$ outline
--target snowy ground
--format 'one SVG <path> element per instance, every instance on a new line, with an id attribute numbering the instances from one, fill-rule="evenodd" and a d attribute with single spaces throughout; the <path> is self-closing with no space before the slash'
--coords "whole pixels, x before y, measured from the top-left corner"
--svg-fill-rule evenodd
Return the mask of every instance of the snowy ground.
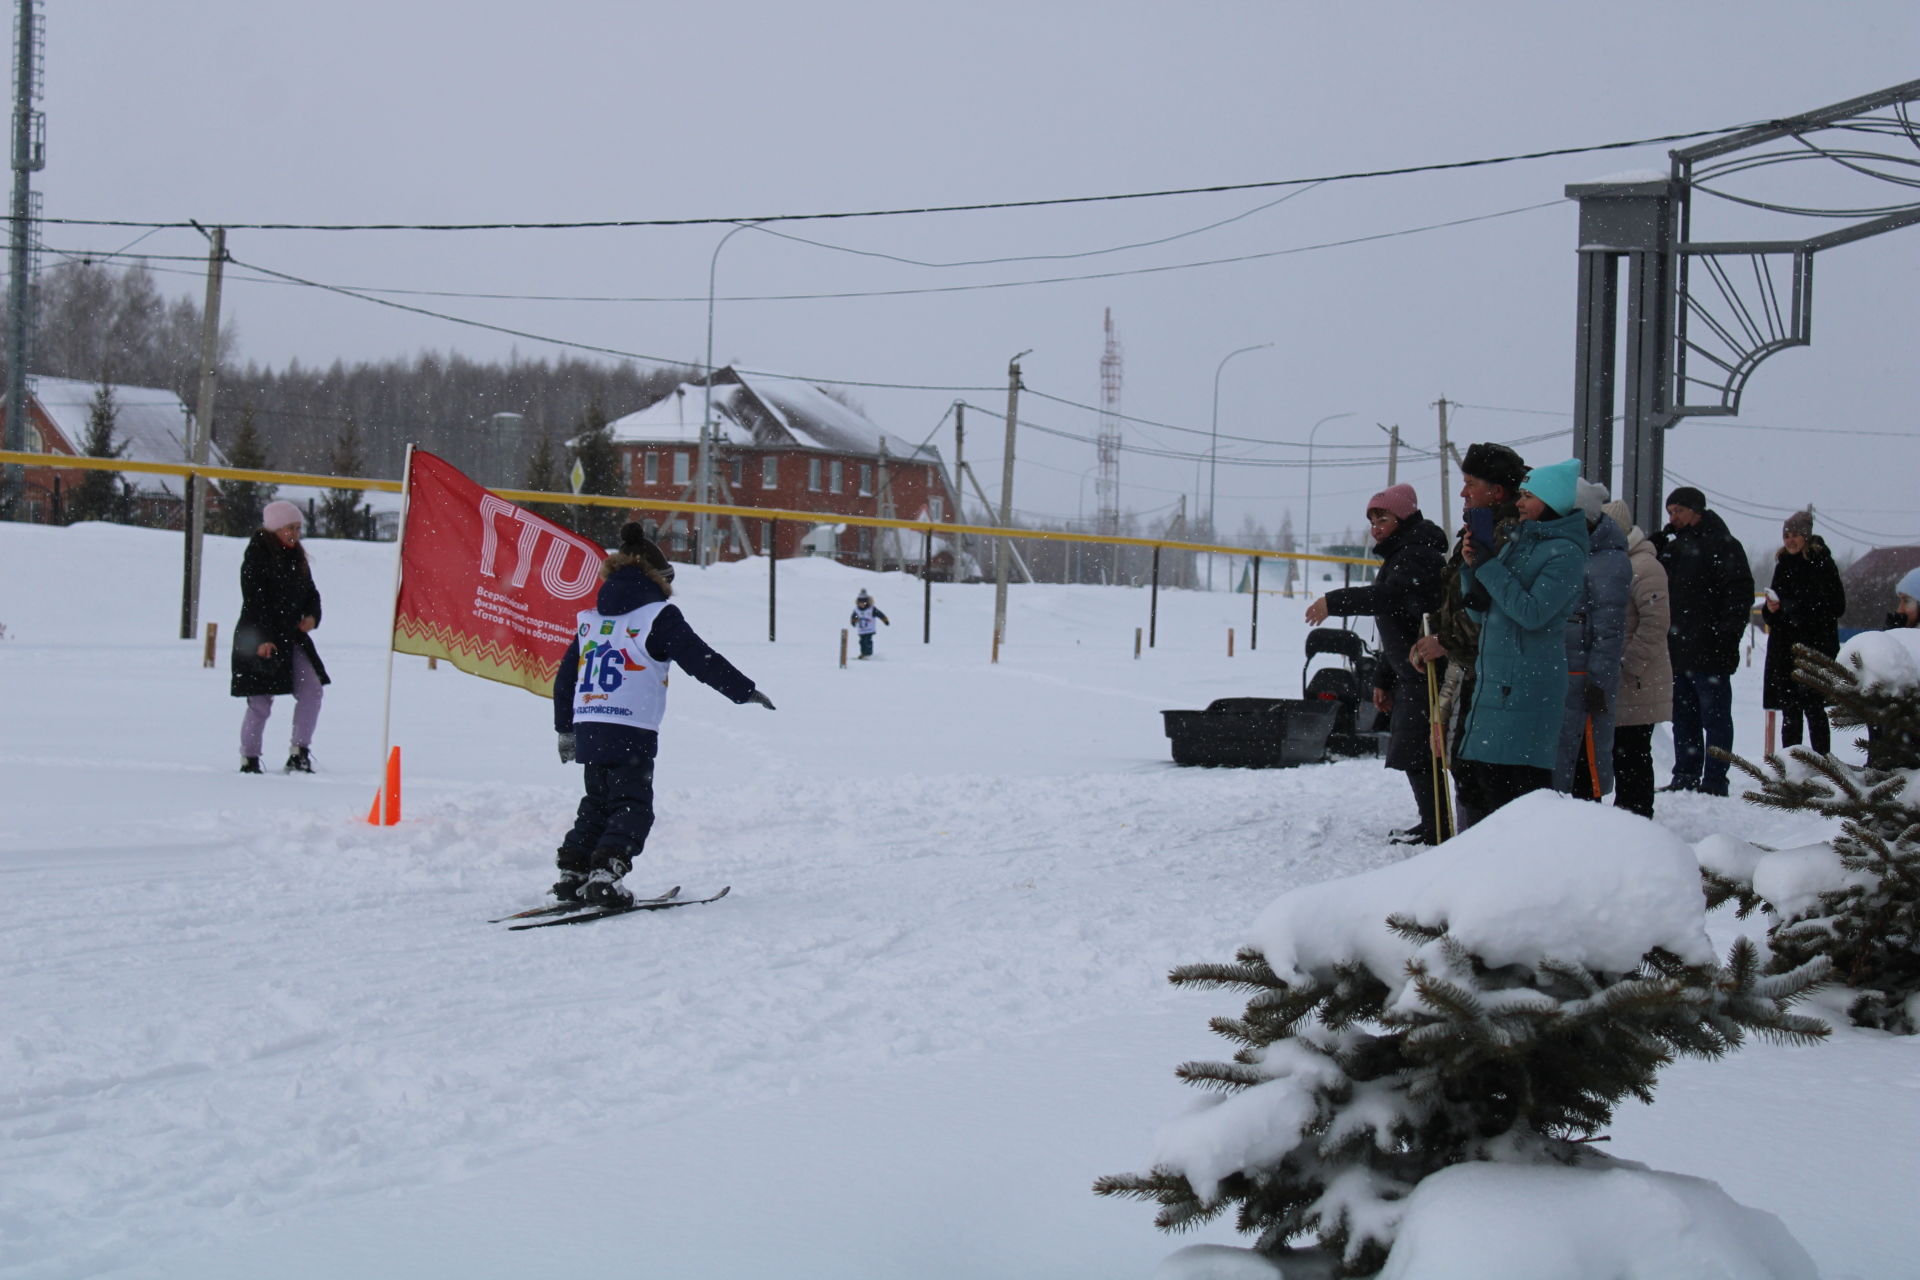
<path id="1" fill-rule="evenodd" d="M 1298 692 L 1302 601 L 1266 598 L 1258 653 L 1247 652 L 1247 596 L 1162 593 L 1158 648 L 1133 659 L 1146 591 L 1016 587 L 1001 664 L 989 665 L 992 587 L 936 587 L 933 644 L 920 643 L 920 584 L 819 563 L 781 563 L 779 643 L 767 643 L 765 564 L 684 573 L 679 597 L 694 625 L 764 686 L 781 709 L 736 708 L 688 679 L 677 680 L 658 777 L 660 818 L 638 887 L 735 888 L 725 903 L 571 929 L 507 934 L 484 919 L 538 900 L 579 782 L 554 756 L 547 705 L 523 692 L 401 657 L 395 667 L 392 738 L 404 748 L 406 821 L 367 827 L 380 735 L 392 546 L 310 543 L 328 614 L 316 637 L 333 675 L 310 778 L 235 774 L 239 704 L 179 632 L 179 537 L 106 526 L 0 528 L 0 702 L 5 708 L 0 947 L 0 1275 L 24 1277 L 516 1277 L 559 1272 L 715 1277 L 1144 1277 L 1179 1244 L 1235 1239 L 1225 1226 L 1175 1240 L 1152 1231 L 1146 1207 L 1091 1197 L 1094 1176 L 1144 1167 L 1157 1124 L 1187 1103 L 1172 1066 L 1221 1051 L 1204 1021 L 1234 1004 L 1167 988 L 1170 965 L 1226 956 L 1279 890 L 1397 859 L 1384 834 L 1413 818 L 1403 781 L 1364 761 L 1272 772 L 1174 769 L 1157 712 L 1228 695 Z M 1819 1049 L 1750 1048 L 1727 1062 L 1674 1067 L 1654 1104 L 1619 1116 L 1614 1154 L 1719 1181 L 1736 1199 L 1779 1215 L 1833 1279 L 1920 1276 L 1912 1198 L 1920 1177 L 1920 1043 L 1842 1029 Z M 1820 825 L 1705 796 L 1662 797 L 1662 818 L 1690 842 L 1720 830 L 1776 844 L 1818 839 Z M 862 584 L 891 616 L 874 661 L 837 668 L 838 632 Z M 203 617 L 232 626 L 240 542 L 211 538 Z M 1740 746 L 1758 747 L 1758 656 L 1737 680 Z M 282 702 L 267 741 L 282 748 L 290 707 Z"/>

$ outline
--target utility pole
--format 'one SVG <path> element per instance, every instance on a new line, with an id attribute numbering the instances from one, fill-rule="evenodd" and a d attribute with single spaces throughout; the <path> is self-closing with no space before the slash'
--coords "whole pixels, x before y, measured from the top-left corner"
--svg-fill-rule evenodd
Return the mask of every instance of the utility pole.
<path id="1" fill-rule="evenodd" d="M 214 227 L 211 234 L 201 350 L 201 364 L 194 432 L 189 444 L 189 462 L 203 466 L 208 462 L 217 388 L 218 339 L 225 246 L 225 227 Z M 208 482 L 203 476 L 189 475 L 185 482 L 188 506 L 181 630 L 181 639 L 192 639 L 198 628 L 198 611 L 202 573 L 202 559 Z"/>
<path id="2" fill-rule="evenodd" d="M 967 524 L 964 509 L 965 497 L 964 428 L 965 403 L 957 400 L 954 404 L 955 424 L 955 464 L 953 474 L 956 491 L 954 495 L 956 523 Z M 960 583 L 963 570 L 961 563 L 965 544 L 960 535 L 954 534 L 953 539 L 953 554 L 951 560 L 950 581 Z"/>
<path id="3" fill-rule="evenodd" d="M 1450 532 L 1452 528 L 1450 517 L 1450 488 L 1447 470 L 1447 462 L 1449 450 L 1447 412 L 1450 403 L 1443 395 L 1436 403 L 1438 410 L 1438 449 L 1440 465 L 1440 498 L 1441 528 Z"/>
<path id="4" fill-rule="evenodd" d="M 30 256 L 33 205 L 30 174 L 45 167 L 44 115 L 31 106 L 40 95 L 39 77 L 42 49 L 39 11 L 41 0 L 17 0 L 17 35 L 12 156 L 11 236 L 9 246 L 9 300 L 5 410 L 5 447 L 12 451 L 25 451 L 27 440 L 27 375 L 30 315 Z M 0 515 L 13 519 L 27 519 L 24 467 L 8 464 L 0 490 Z"/>
<path id="5" fill-rule="evenodd" d="M 1002 486 L 1000 500 L 999 523 L 1003 531 L 1011 526 L 1018 397 L 1021 384 L 1019 360 L 1031 350 L 1018 354 L 1010 360 L 1008 371 L 1008 394 Z M 1000 552 L 996 557 L 996 586 L 993 640 L 995 658 L 1005 637 L 1006 603 L 1011 543 L 1003 537 Z"/>
<path id="6" fill-rule="evenodd" d="M 1390 428 L 1377 422 L 1378 427 L 1389 434 L 1390 444 L 1388 467 L 1387 484 L 1389 488 L 1397 483 L 1397 462 L 1400 445 L 1400 427 L 1396 424 Z"/>

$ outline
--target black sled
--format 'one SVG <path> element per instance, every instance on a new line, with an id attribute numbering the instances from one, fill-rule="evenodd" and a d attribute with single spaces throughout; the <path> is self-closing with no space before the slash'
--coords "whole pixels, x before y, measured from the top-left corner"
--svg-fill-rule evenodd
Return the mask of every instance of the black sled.
<path id="1" fill-rule="evenodd" d="M 1258 768 L 1283 768 L 1323 762 L 1331 756 L 1375 755 L 1384 750 L 1384 723 L 1370 701 L 1378 656 L 1355 632 L 1323 627 L 1309 633 L 1302 676 L 1303 698 L 1232 697 L 1213 700 L 1204 710 L 1163 710 L 1164 731 L 1170 740 L 1172 759 L 1176 765 Z M 1344 667 L 1326 666 L 1308 675 L 1314 658 L 1328 653 L 1347 659 Z"/>

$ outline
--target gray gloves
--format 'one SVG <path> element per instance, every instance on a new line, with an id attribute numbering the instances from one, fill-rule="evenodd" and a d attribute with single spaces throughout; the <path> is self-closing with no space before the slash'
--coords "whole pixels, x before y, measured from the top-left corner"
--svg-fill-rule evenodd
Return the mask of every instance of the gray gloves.
<path id="1" fill-rule="evenodd" d="M 562 763 L 572 763 L 575 759 L 575 735 L 571 732 L 558 733 L 558 754 Z"/>
<path id="2" fill-rule="evenodd" d="M 763 706 L 769 710 L 776 710 L 775 705 L 766 694 L 756 689 L 747 697 L 746 702 Z"/>

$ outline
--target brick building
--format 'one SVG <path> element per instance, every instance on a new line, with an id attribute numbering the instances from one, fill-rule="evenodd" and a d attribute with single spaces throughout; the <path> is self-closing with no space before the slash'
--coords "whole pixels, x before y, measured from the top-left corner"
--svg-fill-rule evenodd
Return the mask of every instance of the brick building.
<path id="1" fill-rule="evenodd" d="M 823 547 L 844 563 L 873 568 L 919 568 L 923 538 L 913 532 L 834 524 L 833 515 L 861 515 L 952 523 L 958 514 L 953 486 L 938 451 L 888 434 L 862 414 L 808 383 L 739 372 L 729 366 L 713 373 L 713 503 L 821 512 L 822 519 L 812 526 L 791 520 L 776 523 L 775 554 L 782 558 L 819 552 Z M 663 547 L 676 558 L 693 556 L 695 516 L 645 509 L 645 498 L 692 502 L 706 385 L 690 381 L 647 408 L 613 421 L 610 429 L 628 493 L 636 499 L 641 518 L 657 526 Z M 718 559 L 731 560 L 764 552 L 768 524 L 758 520 L 714 517 Z M 948 540 L 935 536 L 934 570 L 945 573 L 955 553 Z"/>
<path id="2" fill-rule="evenodd" d="M 186 463 L 192 415 L 181 398 L 169 390 L 125 385 L 109 385 L 114 407 L 114 440 L 124 448 L 121 458 L 139 462 Z M 84 454 L 90 418 L 101 383 L 35 375 L 28 379 L 27 451 L 76 456 Z M 124 472 L 126 507 L 124 518 L 130 522 L 156 527 L 181 528 L 184 505 L 182 477 Z M 75 470 L 27 466 L 25 470 L 25 518 L 36 523 L 63 523 L 67 496 L 86 473 Z M 210 443 L 209 462 L 225 465 L 217 445 Z M 210 503 L 217 509 L 218 484 L 210 491 Z M 4 404 L 0 402 L 0 422 L 4 422 Z"/>

